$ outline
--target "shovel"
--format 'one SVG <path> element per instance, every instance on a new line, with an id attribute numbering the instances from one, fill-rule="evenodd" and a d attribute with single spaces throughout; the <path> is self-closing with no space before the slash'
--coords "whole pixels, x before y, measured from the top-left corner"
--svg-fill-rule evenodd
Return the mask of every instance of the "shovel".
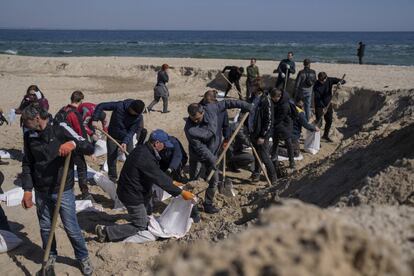
<path id="1" fill-rule="evenodd" d="M 223 167 L 222 176 L 223 178 L 218 187 L 219 192 L 227 197 L 235 197 L 235 192 L 233 188 L 233 184 L 231 180 L 227 178 L 226 177 L 226 156 L 224 156 L 223 159 Z"/>
<path id="2" fill-rule="evenodd" d="M 119 148 L 123 152 L 128 156 L 129 155 L 128 151 L 124 150 L 120 144 L 111 136 L 105 131 L 101 129 L 97 128 L 100 132 L 104 134 L 104 135 L 115 143 Z"/>
<path id="3" fill-rule="evenodd" d="M 42 266 L 41 270 L 36 273 L 36 275 L 41 276 L 52 276 L 56 275 L 53 266 L 47 265 L 51 248 L 52 243 L 54 236 L 58 217 L 61 204 L 62 196 L 67 178 L 70 161 L 71 157 L 71 153 L 65 158 L 64 168 L 59 188 L 59 190 L 56 205 L 54 211 L 51 225 L 51 229 L 49 235 L 48 240 L 43 259 Z"/>

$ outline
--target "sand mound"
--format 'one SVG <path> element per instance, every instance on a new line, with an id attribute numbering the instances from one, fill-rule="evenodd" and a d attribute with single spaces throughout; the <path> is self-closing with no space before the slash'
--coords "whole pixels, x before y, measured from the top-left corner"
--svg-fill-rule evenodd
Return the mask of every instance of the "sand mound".
<path id="1" fill-rule="evenodd" d="M 354 224 L 350 223 L 345 218 L 296 201 L 288 201 L 279 206 L 270 208 L 261 215 L 258 224 L 241 234 L 233 237 L 216 246 L 205 244 L 193 244 L 186 248 L 173 248 L 160 258 L 154 275 L 322 275 L 409 275 L 409 270 L 401 260 L 401 256 L 398 249 L 383 239 L 374 237 Z"/>

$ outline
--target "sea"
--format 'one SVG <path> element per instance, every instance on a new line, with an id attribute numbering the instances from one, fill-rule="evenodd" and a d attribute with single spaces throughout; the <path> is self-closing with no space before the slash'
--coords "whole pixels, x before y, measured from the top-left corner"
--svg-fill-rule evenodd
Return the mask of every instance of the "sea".
<path id="1" fill-rule="evenodd" d="M 111 56 L 156 57 L 203 58 L 236 59 L 249 59 L 253 57 L 259 60 L 279 60 L 285 58 L 288 51 L 293 51 L 297 62 L 309 57 L 314 62 L 341 63 L 357 63 L 358 59 L 356 55 L 358 42 L 362 41 L 366 46 L 364 62 L 368 64 L 395 65 L 414 66 L 414 32 L 290 32 L 268 31 L 143 31 L 121 30 L 32 30 L 0 29 L 0 54 L 31 56 L 55 56 L 59 57 L 68 56 Z"/>

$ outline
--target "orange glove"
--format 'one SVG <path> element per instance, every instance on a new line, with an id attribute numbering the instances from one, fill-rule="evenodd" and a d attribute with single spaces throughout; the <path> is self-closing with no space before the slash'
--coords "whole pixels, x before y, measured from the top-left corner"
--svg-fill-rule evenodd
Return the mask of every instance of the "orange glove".
<path id="1" fill-rule="evenodd" d="M 195 195 L 192 193 L 188 191 L 183 190 L 181 193 L 181 194 L 185 201 L 186 200 L 190 200 L 194 199 Z"/>
<path id="2" fill-rule="evenodd" d="M 184 186 L 184 184 L 180 182 L 176 181 L 173 181 L 173 184 L 178 187 L 180 187 Z"/>
<path id="3" fill-rule="evenodd" d="M 76 144 L 74 142 L 70 141 L 68 141 L 61 145 L 59 149 L 59 156 L 65 157 L 76 148 Z"/>
<path id="4" fill-rule="evenodd" d="M 33 206 L 32 197 L 32 192 L 30 191 L 25 191 L 23 196 L 22 203 L 23 208 L 26 209 L 31 208 Z"/>

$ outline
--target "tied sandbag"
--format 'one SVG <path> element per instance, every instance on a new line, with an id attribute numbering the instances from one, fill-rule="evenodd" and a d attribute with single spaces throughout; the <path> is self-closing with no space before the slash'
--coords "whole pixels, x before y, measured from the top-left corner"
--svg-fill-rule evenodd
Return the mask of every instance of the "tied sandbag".
<path id="1" fill-rule="evenodd" d="M 118 153 L 117 160 L 123 162 L 127 161 L 126 160 L 126 154 L 121 151 L 118 151 Z"/>
<path id="2" fill-rule="evenodd" d="M 320 131 L 310 132 L 312 131 L 307 131 L 306 133 L 306 137 L 304 143 L 304 150 L 314 155 L 318 153 L 320 149 Z"/>
<path id="3" fill-rule="evenodd" d="M 76 209 L 76 213 L 83 212 L 102 212 L 103 210 L 103 208 L 99 208 L 95 207 L 91 200 L 76 200 L 75 203 Z"/>
<path id="4" fill-rule="evenodd" d="M 138 231 L 137 234 L 134 235 L 123 240 L 124 243 L 145 243 L 154 241 L 158 238 L 157 237 L 153 235 L 150 231 L 146 230 L 142 231 Z M 151 215 L 150 219 L 152 217 Z"/>
<path id="5" fill-rule="evenodd" d="M 100 187 L 107 193 L 108 193 L 110 197 L 114 202 L 114 209 L 117 209 L 124 208 L 124 206 L 120 200 L 119 201 L 118 196 L 116 192 L 116 187 L 114 183 L 107 177 L 103 174 L 98 172 L 93 177 L 96 184 Z"/>
<path id="6" fill-rule="evenodd" d="M 93 154 L 93 155 L 97 157 L 107 154 L 107 150 L 106 141 L 99 139 L 95 144 L 95 150 Z"/>
<path id="7" fill-rule="evenodd" d="M 88 165 L 87 167 L 87 179 L 90 180 L 88 179 L 93 179 L 95 174 L 96 174 L 96 171 L 90 167 Z M 78 180 L 78 174 L 77 167 L 75 164 L 74 169 L 74 181 L 77 182 L 78 182 L 79 178 Z"/>
<path id="8" fill-rule="evenodd" d="M 13 233 L 8 231 L 2 230 L 0 230 L 0 253 L 4 253 L 10 251 L 19 246 L 22 242 L 23 241 L 19 238 Z"/>
<path id="9" fill-rule="evenodd" d="M 0 195 L 0 201 L 6 202 L 6 206 L 10 207 L 17 206 L 21 205 L 21 202 L 23 198 L 24 192 L 24 190 L 20 187 L 16 187 Z M 32 195 L 32 201 L 35 202 L 35 193 L 33 190 Z"/>

